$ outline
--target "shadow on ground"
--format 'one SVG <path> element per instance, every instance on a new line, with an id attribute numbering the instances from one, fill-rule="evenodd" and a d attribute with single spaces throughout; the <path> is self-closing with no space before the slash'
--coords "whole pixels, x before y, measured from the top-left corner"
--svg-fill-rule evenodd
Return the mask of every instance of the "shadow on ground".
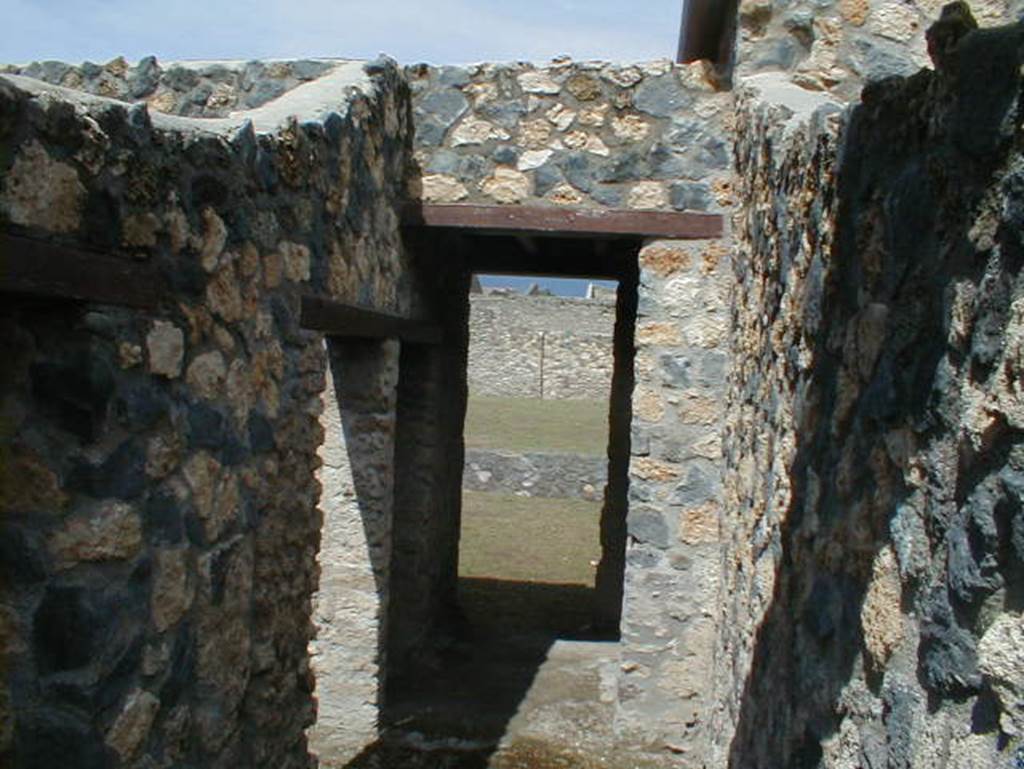
<path id="1" fill-rule="evenodd" d="M 594 588 L 579 584 L 555 584 L 479 578 L 459 578 L 459 592 L 462 617 L 458 627 L 449 637 L 439 639 L 409 675 L 389 681 L 380 739 L 347 764 L 345 769 L 454 769 L 580 767 L 588 766 L 554 748 L 540 743 L 522 744 L 498 758 L 493 754 L 556 640 L 615 640 L 591 631 Z"/>

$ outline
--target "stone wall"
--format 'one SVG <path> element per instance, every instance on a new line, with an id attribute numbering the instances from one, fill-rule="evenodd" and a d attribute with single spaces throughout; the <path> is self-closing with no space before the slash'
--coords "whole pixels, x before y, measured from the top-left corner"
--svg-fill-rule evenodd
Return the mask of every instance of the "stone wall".
<path id="1" fill-rule="evenodd" d="M 597 501 L 602 498 L 607 477 L 607 457 L 545 452 L 519 453 L 469 448 L 466 453 L 463 487 L 468 490 L 551 498 L 579 498 Z"/>
<path id="2" fill-rule="evenodd" d="M 739 5 L 737 74 L 742 78 L 759 72 L 786 71 L 794 83 L 807 90 L 828 92 L 845 100 L 856 99 L 864 83 L 894 76 L 908 76 L 929 65 L 925 32 L 938 18 L 947 0 L 795 0 L 776 2 L 769 0 L 742 0 Z M 989 26 L 1016 21 L 1024 12 L 1022 0 L 976 0 L 969 4 L 980 23 Z"/>
<path id="3" fill-rule="evenodd" d="M 437 650 L 450 640 L 463 617 L 458 607 L 458 561 L 464 457 L 463 431 L 467 399 L 467 367 L 470 270 L 436 241 L 415 249 L 415 256 L 433 285 L 425 294 L 434 300 L 430 315 L 442 327 L 444 345 L 402 344 L 397 402 L 398 431 L 395 450 L 395 494 L 388 625 L 387 678 L 390 685 L 408 676 L 418 679 L 433 665 L 439 664 Z"/>
<path id="4" fill-rule="evenodd" d="M 470 263 L 445 237 L 398 236 L 399 184 L 430 201 L 728 211 L 740 186 L 737 253 L 724 241 L 650 241 L 623 271 L 616 320 L 609 463 L 597 584 L 602 620 L 622 630 L 615 725 L 621 743 L 662 766 L 1000 766 L 1021 753 L 1023 560 L 1022 245 L 1021 27 L 967 34 L 955 8 L 931 38 L 943 71 L 872 85 L 853 111 L 836 102 L 867 76 L 921 63 L 920 3 L 741 3 L 740 73 L 777 68 L 749 79 L 738 111 L 706 65 L 572 63 L 413 67 L 403 76 L 391 63 L 341 64 L 298 86 L 304 64 L 266 71 L 284 95 L 245 115 L 191 120 L 10 76 L 0 77 L 0 225 L 5 230 L 151 263 L 168 282 L 171 300 L 157 313 L 5 296 L 3 323 L 0 652 L 5 673 L 0 759 L 18 766 L 309 766 L 306 736 L 318 695 L 322 722 L 310 734 L 323 765 L 339 765 L 376 734 L 384 672 L 416 674 L 431 632 L 454 617 Z M 441 323 L 446 344 L 435 347 L 333 340 L 299 329 L 300 295 L 308 292 Z M 193 82 L 170 67 L 148 94 L 177 112 L 219 115 L 212 71 Z M 37 74 L 114 94 L 150 66 L 38 67 Z M 884 38 L 913 30 L 897 58 Z M 244 105 L 242 73 L 224 82 Z M 311 648 L 313 605 L 321 633 Z"/>
<path id="5" fill-rule="evenodd" d="M 613 367 L 612 334 L 615 316 L 615 301 L 516 295 L 470 295 L 470 340 L 468 372 L 470 390 L 473 395 L 547 399 L 585 399 L 606 401 L 609 396 Z"/>
<path id="6" fill-rule="evenodd" d="M 851 112 L 786 85 L 783 78 L 757 79 L 739 107 L 737 160 L 746 205 L 738 221 L 731 337 L 734 359 L 727 406 L 723 577 L 713 692 L 718 704 L 707 766 L 932 767 L 1013 766 L 1021 762 L 1024 580 L 1024 415 L 1022 411 L 1024 168 L 1020 66 L 1024 25 L 964 34 L 969 26 L 951 19 L 931 32 L 940 70 L 872 86 Z"/>
<path id="7" fill-rule="evenodd" d="M 312 81 L 340 66 L 343 62 L 323 60 L 224 62 L 174 62 L 162 65 L 151 55 L 131 65 L 120 56 L 102 65 L 89 62 L 77 65 L 54 61 L 34 62 L 23 66 L 9 65 L 0 68 L 0 74 L 20 75 L 83 92 L 127 102 L 145 102 L 150 109 L 167 114 L 196 117 L 227 117 L 231 112 L 258 108 L 302 84 Z"/>
<path id="8" fill-rule="evenodd" d="M 616 730 L 622 740 L 660 757 L 664 763 L 685 765 L 699 759 L 698 740 L 704 729 L 716 610 L 719 562 L 719 519 L 722 513 L 720 439 L 725 377 L 728 369 L 727 339 L 729 270 L 728 247 L 717 241 L 652 241 L 640 252 L 639 303 L 636 327 L 635 387 L 632 392 L 632 440 L 629 473 L 626 563 L 622 623 L 622 660 Z"/>
<path id="9" fill-rule="evenodd" d="M 394 213 L 409 153 L 408 90 L 393 64 L 348 64 L 264 107 L 233 120 L 173 118 L 13 76 L 0 77 L 0 225 L 6 230 L 149 263 L 168 287 L 163 306 L 154 313 L 84 303 L 3 297 L 2 461 L 0 468 L 3 697 L 0 764 L 26 767 L 69 765 L 84 767 L 190 765 L 307 767 L 310 763 L 304 731 L 315 719 L 314 682 L 308 655 L 319 540 L 363 522 L 357 505 L 336 503 L 337 447 L 329 447 L 319 488 L 315 474 L 324 433 L 319 421 L 327 371 L 324 338 L 299 327 L 300 294 L 317 294 L 407 315 L 420 305 Z M 386 441 L 390 425 L 371 419 L 344 424 L 348 446 Z M 376 660 L 379 630 L 371 623 L 360 639 L 367 663 Z M 361 585 L 345 584 L 334 595 L 338 603 L 352 598 Z M 353 570 L 375 554 L 350 547 Z M 352 468 L 358 500 L 364 468 Z M 318 598 L 318 613 L 328 616 L 335 608 Z M 335 640 L 325 633 L 317 650 L 321 653 Z"/>
<path id="10" fill-rule="evenodd" d="M 317 635 L 310 648 L 318 702 L 317 720 L 310 734 L 310 743 L 322 767 L 343 767 L 351 757 L 376 739 L 386 658 L 386 647 L 394 525 L 396 395 L 399 370 L 399 344 L 396 340 L 344 342 L 332 339 L 322 422 L 325 428 L 318 479 L 322 489 L 320 508 L 324 520 L 319 553 L 319 583 L 313 606 Z"/>
<path id="11" fill-rule="evenodd" d="M 730 157 L 727 121 L 732 95 L 717 91 L 707 64 L 675 65 L 668 61 L 629 65 L 563 60 L 540 66 L 523 63 L 473 65 L 468 67 L 411 67 L 407 71 L 414 94 L 418 174 L 411 181 L 413 195 L 434 202 L 520 203 L 531 202 L 597 208 L 676 209 L 718 211 L 729 204 Z"/>

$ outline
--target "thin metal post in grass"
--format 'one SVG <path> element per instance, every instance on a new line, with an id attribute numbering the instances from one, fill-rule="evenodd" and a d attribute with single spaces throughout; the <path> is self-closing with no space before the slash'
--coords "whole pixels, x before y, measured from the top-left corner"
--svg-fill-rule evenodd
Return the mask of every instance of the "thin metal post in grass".
<path id="1" fill-rule="evenodd" d="M 539 381 L 540 399 L 544 400 L 545 356 L 545 350 L 546 332 L 542 330 L 540 333 L 540 345 L 539 368 Z"/>

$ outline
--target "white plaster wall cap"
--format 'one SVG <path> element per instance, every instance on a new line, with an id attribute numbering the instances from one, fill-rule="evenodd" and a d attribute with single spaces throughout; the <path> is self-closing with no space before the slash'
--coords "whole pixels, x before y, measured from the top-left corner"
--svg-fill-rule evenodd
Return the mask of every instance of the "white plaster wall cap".
<path id="1" fill-rule="evenodd" d="M 784 129 L 787 134 L 801 125 L 807 124 L 819 110 L 841 111 L 846 107 L 846 103 L 835 99 L 825 92 L 813 91 L 801 87 L 792 82 L 789 73 L 779 72 L 766 72 L 741 79 L 738 89 L 743 97 L 762 103 L 786 108 L 791 114 L 785 123 Z"/>

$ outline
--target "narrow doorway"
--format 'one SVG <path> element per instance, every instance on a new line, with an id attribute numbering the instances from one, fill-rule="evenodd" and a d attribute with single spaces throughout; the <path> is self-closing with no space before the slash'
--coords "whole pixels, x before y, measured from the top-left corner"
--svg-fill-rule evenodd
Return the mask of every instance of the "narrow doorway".
<path id="1" fill-rule="evenodd" d="M 615 639 L 617 630 L 595 621 L 595 580 L 602 555 L 601 513 L 608 473 L 609 405 L 614 367 L 614 343 L 617 282 L 487 274 L 474 276 L 471 289 L 467 373 L 468 386 L 459 563 L 459 599 L 468 626 L 478 638 L 516 639 L 521 645 L 549 644 L 552 638 Z"/>
<path id="2" fill-rule="evenodd" d="M 385 738 L 372 754 L 379 759 L 415 766 L 427 754 L 456 755 L 459 767 L 518 765 L 524 745 L 585 745 L 594 733 L 563 734 L 587 722 L 600 724 L 610 742 L 618 641 L 623 586 L 637 270 L 634 251 L 613 270 L 589 277 L 554 284 L 546 276 L 528 277 L 515 292 L 496 290 L 503 281 L 465 261 L 460 298 L 450 296 L 447 355 L 461 345 L 459 377 L 447 362 L 449 399 L 464 398 L 457 447 L 449 443 L 449 457 L 459 463 L 456 516 L 451 519 L 409 514 L 423 504 L 396 503 L 396 556 L 392 568 L 392 617 L 386 705 L 383 716 Z M 403 500 L 402 488 L 420 488 L 416 462 L 401 459 L 413 450 L 409 426 L 423 423 L 428 403 L 444 404 L 445 396 L 424 399 L 423 381 L 440 381 L 426 363 L 446 354 L 403 349 L 398 399 L 397 500 Z M 441 569 L 432 594 L 418 590 L 425 570 Z M 430 600 L 436 609 L 422 611 Z"/>

